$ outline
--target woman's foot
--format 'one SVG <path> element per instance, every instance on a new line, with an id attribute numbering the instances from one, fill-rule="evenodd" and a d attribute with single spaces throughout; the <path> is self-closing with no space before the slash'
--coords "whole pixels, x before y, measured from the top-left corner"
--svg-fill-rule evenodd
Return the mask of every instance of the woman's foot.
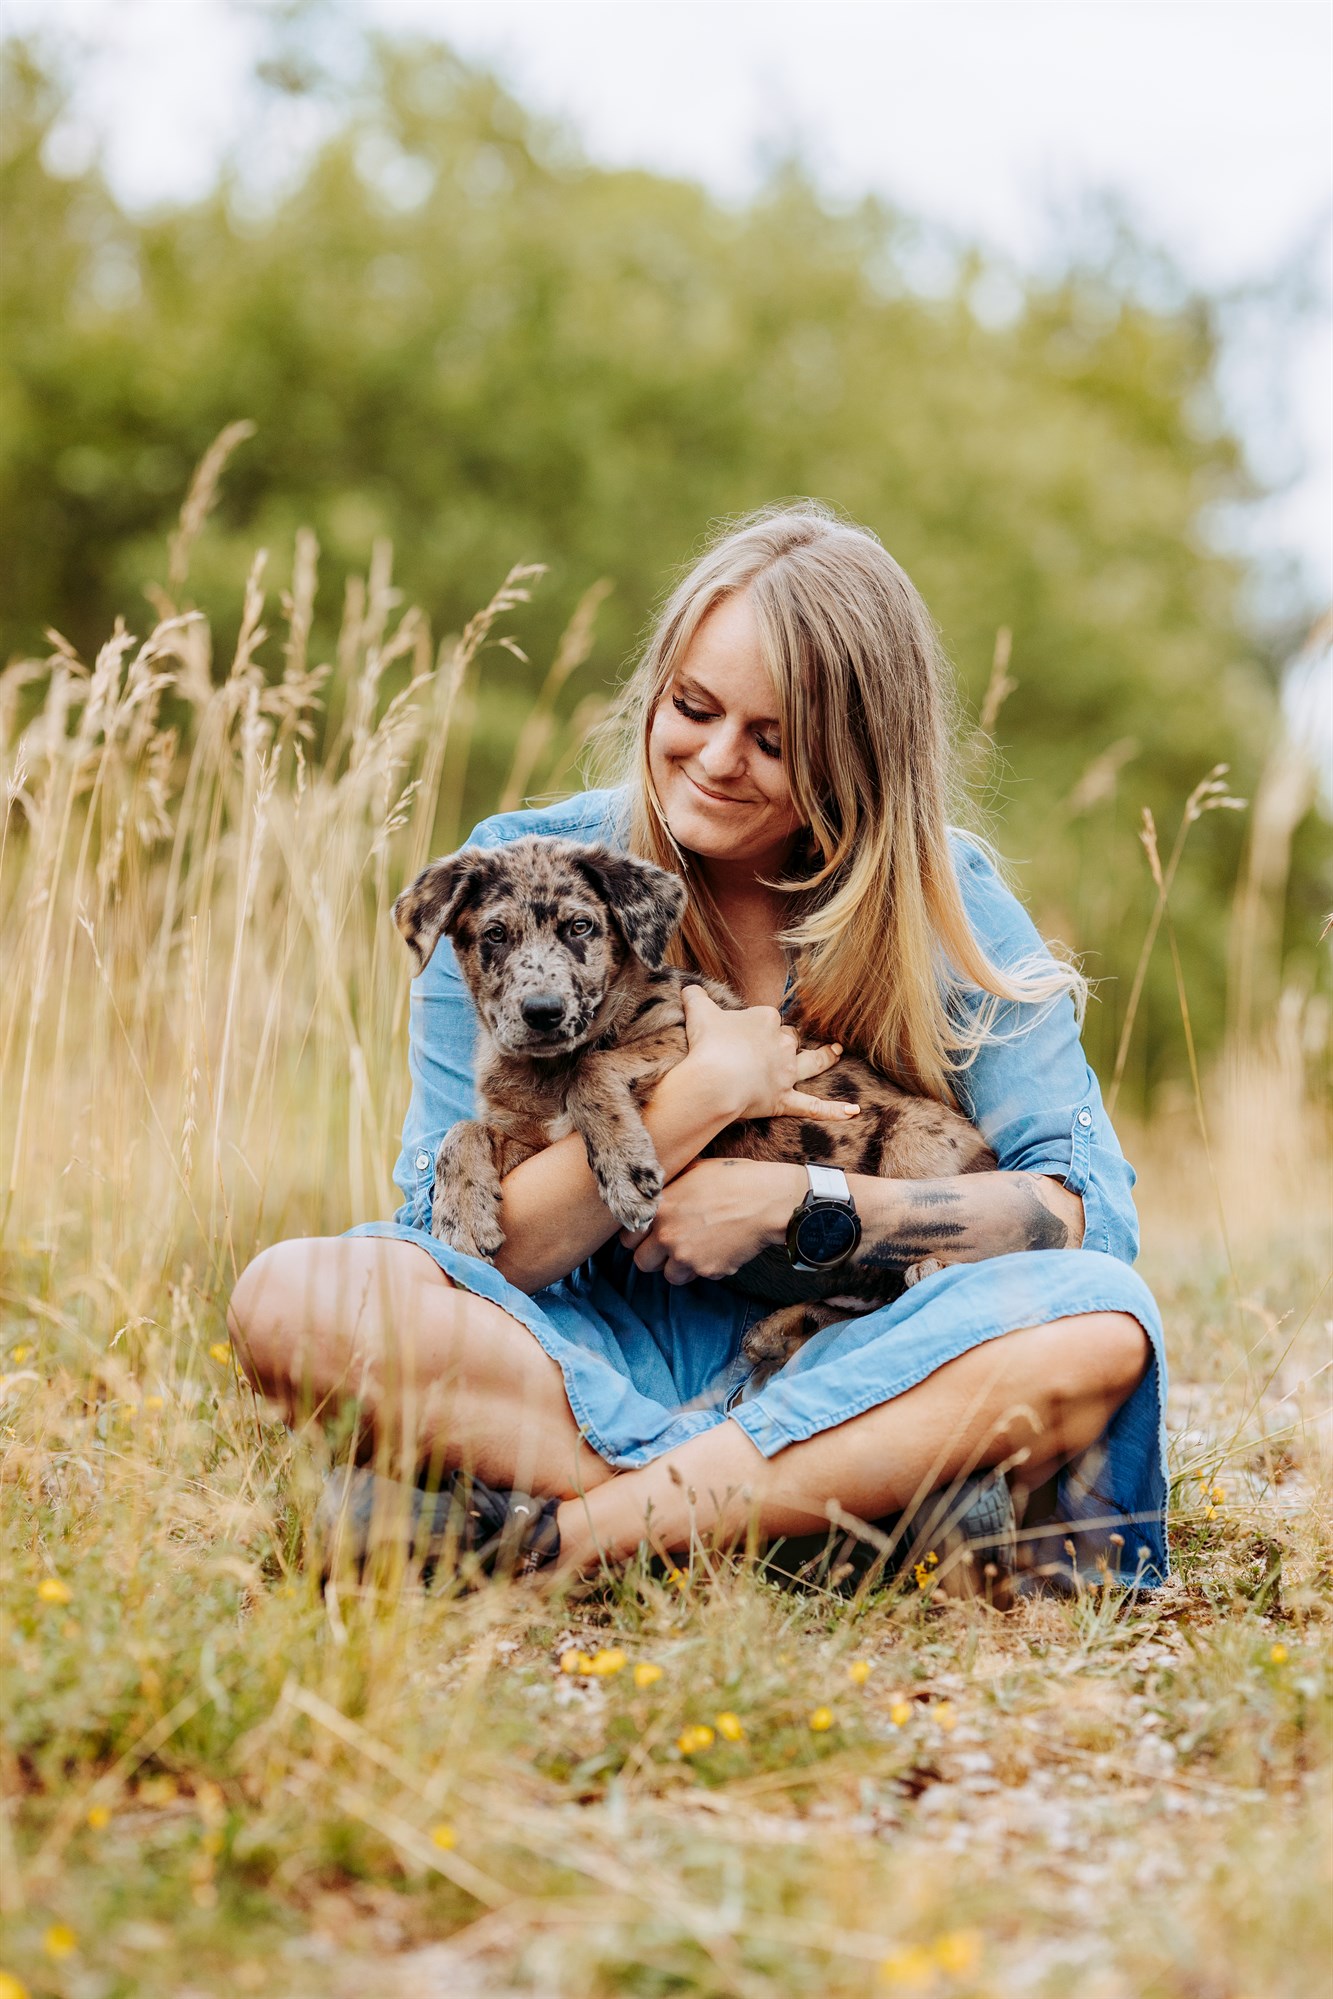
<path id="1" fill-rule="evenodd" d="M 466 1473 L 451 1473 L 436 1491 L 405 1484 L 364 1468 L 343 1465 L 327 1474 L 313 1522 L 324 1578 L 349 1570 L 360 1577 L 374 1553 L 389 1552 L 418 1564 L 425 1582 L 443 1565 L 489 1574 L 528 1574 L 555 1561 L 561 1549 L 555 1514 L 558 1501 L 494 1489 Z"/>
<path id="2" fill-rule="evenodd" d="M 854 1530 L 788 1538 L 776 1544 L 766 1563 L 773 1571 L 834 1588 L 858 1587 L 870 1578 L 881 1582 L 895 1575 L 914 1575 L 919 1586 L 950 1597 L 968 1599 L 982 1597 L 1001 1608 L 1013 1601 L 1017 1540 L 1012 1496 L 1002 1473 L 981 1470 L 930 1494 L 908 1512 L 869 1523 L 867 1532 Z"/>

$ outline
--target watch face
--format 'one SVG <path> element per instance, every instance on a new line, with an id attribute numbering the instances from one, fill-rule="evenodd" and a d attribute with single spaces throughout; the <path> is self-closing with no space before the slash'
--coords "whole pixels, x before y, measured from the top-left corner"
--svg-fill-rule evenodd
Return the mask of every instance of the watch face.
<path id="1" fill-rule="evenodd" d="M 850 1253 L 859 1240 L 859 1229 L 855 1215 L 839 1205 L 816 1205 L 801 1215 L 796 1231 L 796 1247 L 801 1261 L 822 1267 L 833 1265 Z"/>

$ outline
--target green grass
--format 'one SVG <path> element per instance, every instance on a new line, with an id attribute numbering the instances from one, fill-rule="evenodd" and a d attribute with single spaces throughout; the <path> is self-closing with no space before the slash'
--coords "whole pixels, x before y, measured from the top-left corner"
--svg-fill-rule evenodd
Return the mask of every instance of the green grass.
<path id="1" fill-rule="evenodd" d="M 222 1297 L 163 1303 L 159 1330 L 138 1329 L 132 1362 L 93 1343 L 96 1309 L 65 1297 L 44 1260 L 10 1271 L 3 1341 L 4 1737 L 7 1811 L 4 1966 L 33 1995 L 413 1991 L 450 1944 L 442 1990 L 737 1995 L 870 1992 L 1311 1995 L 1324 1990 L 1329 1948 L 1328 1518 L 1315 1424 L 1273 1425 L 1272 1395 L 1247 1410 L 1256 1356 L 1227 1369 L 1227 1313 L 1204 1255 L 1196 1286 L 1178 1269 L 1165 1301 L 1184 1353 L 1212 1357 L 1214 1434 L 1186 1437 L 1172 1509 L 1177 1578 L 1154 1599 L 1030 1603 L 1011 1615 L 938 1602 L 913 1586 L 851 1601 L 782 1589 L 739 1561 L 699 1556 L 678 1584 L 645 1571 L 576 1591 L 394 1587 L 324 1596 L 300 1557 L 324 1444 L 264 1423 L 220 1345 Z M 1287 1361 L 1313 1370 L 1318 1343 L 1306 1327 Z M 1293 1315 L 1309 1277 L 1288 1270 Z"/>

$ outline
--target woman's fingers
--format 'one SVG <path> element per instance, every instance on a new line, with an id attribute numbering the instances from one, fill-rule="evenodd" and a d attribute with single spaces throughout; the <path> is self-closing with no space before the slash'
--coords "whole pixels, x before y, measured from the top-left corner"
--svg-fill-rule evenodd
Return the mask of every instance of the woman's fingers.
<path id="1" fill-rule="evenodd" d="M 723 1012 L 700 985 L 686 985 L 680 991 L 688 1044 L 698 1033 L 702 1032 L 710 1021 Z"/>
<path id="2" fill-rule="evenodd" d="M 843 1052 L 842 1045 L 835 1042 L 802 1050 L 797 1054 L 796 1081 L 803 1081 L 824 1072 L 839 1060 Z"/>
<path id="3" fill-rule="evenodd" d="M 860 1115 L 860 1106 L 840 1099 L 824 1099 L 792 1089 L 782 1094 L 775 1107 L 774 1115 L 795 1115 L 821 1121 L 841 1121 Z"/>

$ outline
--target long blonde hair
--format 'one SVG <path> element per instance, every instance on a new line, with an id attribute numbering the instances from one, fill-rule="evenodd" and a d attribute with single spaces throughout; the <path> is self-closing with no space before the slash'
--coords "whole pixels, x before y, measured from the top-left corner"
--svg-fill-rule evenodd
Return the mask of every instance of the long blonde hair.
<path id="1" fill-rule="evenodd" d="M 960 802 L 952 680 L 929 614 L 911 582 L 874 535 L 812 500 L 758 512 L 719 533 L 673 590 L 623 691 L 611 724 L 618 746 L 614 775 L 629 787 L 628 849 L 686 878 L 691 900 L 675 947 L 678 963 L 727 981 L 732 942 L 695 857 L 674 842 L 650 773 L 647 744 L 653 716 L 702 621 L 725 597 L 748 591 L 778 705 L 786 776 L 806 830 L 790 876 L 770 883 L 792 906 L 780 942 L 795 955 L 797 1006 L 805 1031 L 842 1042 L 916 1091 L 952 1102 L 953 1078 L 998 1031 L 996 1016 L 1008 1002 L 1049 1003 L 1070 994 L 1080 1015 L 1086 987 L 1076 968 L 1044 954 L 1001 971 L 983 953 L 968 922 L 947 833 Z"/>

